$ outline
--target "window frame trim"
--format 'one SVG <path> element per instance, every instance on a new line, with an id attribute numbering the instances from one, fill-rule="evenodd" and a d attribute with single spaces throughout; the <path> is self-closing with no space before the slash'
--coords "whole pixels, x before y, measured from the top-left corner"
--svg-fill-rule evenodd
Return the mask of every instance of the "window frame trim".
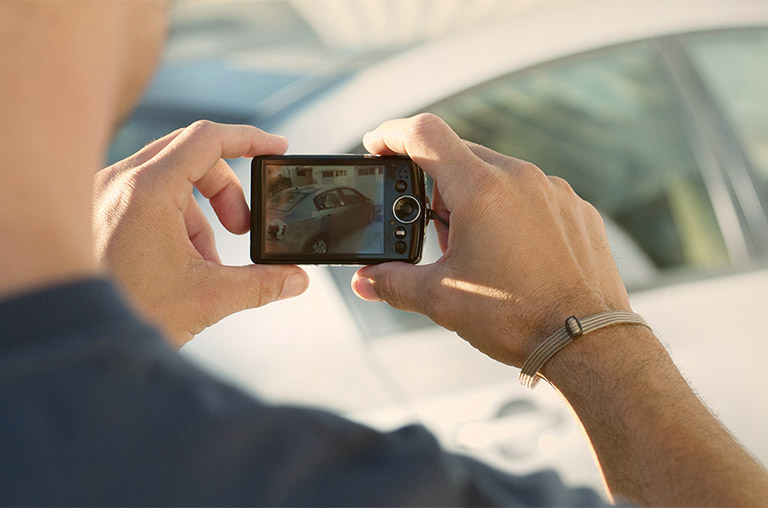
<path id="1" fill-rule="evenodd" d="M 690 146 L 709 191 L 718 221 L 722 220 L 720 227 L 735 268 L 743 268 L 754 265 L 757 260 L 768 256 L 768 217 L 764 200 L 758 193 L 754 167 L 739 141 L 732 123 L 729 119 L 688 52 L 683 39 L 709 33 L 721 33 L 756 29 L 753 27 L 734 28 L 702 31 L 658 37 L 655 41 L 664 66 L 671 80 L 671 84 L 679 97 L 681 123 Z M 726 206 L 726 194 L 731 206 Z"/>

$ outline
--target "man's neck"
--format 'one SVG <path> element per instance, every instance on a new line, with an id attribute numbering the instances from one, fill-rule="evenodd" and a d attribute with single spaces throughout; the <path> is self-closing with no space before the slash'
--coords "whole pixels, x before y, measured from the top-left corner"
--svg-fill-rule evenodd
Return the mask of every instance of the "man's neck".
<path id="1" fill-rule="evenodd" d="M 3 27 L 7 38 L 0 49 L 0 137 L 0 283 L 0 298 L 42 287 L 98 274 L 99 268 L 93 257 L 91 227 L 92 177 L 99 167 L 111 131 L 110 118 L 115 106 L 114 87 L 108 85 L 116 74 L 107 64 L 98 60 L 98 48 L 79 44 L 70 34 L 75 32 L 74 28 L 58 34 L 42 22 L 22 29 L 11 26 Z M 83 54 L 76 62 L 66 55 L 93 51 L 93 57 Z M 45 54 L 44 59 L 29 58 L 28 54 Z M 45 52 L 35 50 L 35 45 L 45 45 Z"/>
<path id="2" fill-rule="evenodd" d="M 86 138 L 78 139 L 69 133 L 66 125 L 35 128 L 32 119 L 21 119 L 11 125 L 4 123 L 0 128 L 0 137 L 8 142 L 0 152 L 0 227 L 0 292 L 0 297 L 62 282 L 96 275 L 99 270 L 93 256 L 91 226 L 92 175 L 100 166 L 101 141 Z"/>
<path id="3" fill-rule="evenodd" d="M 97 275 L 99 270 L 93 256 L 90 228 L 90 196 L 70 183 L 66 184 L 51 176 L 51 181 L 43 183 L 31 181 L 25 191 L 19 193 L 19 185 L 15 186 L 16 195 L 10 197 L 0 190 L 0 200 L 3 204 L 0 213 L 0 237 L 8 240 L 0 242 L 0 298 L 60 283 Z"/>

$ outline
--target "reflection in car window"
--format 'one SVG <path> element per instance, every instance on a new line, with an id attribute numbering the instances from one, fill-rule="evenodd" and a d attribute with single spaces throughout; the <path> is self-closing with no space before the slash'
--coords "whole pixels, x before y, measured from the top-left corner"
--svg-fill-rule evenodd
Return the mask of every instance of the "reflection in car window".
<path id="1" fill-rule="evenodd" d="M 756 171 L 758 179 L 764 193 L 768 193 L 768 29 L 752 29 L 750 30 L 733 30 L 692 35 L 684 39 L 684 43 L 698 70 L 702 75 L 719 102 L 737 134 L 752 167 Z"/>
<path id="2" fill-rule="evenodd" d="M 515 73 L 461 93 L 426 109 L 443 117 L 462 137 L 490 147 L 498 151 L 534 162 L 548 173 L 566 178 L 580 195 L 594 204 L 603 214 L 614 255 L 629 289 L 657 284 L 659 277 L 677 271 L 697 272 L 730 267 L 731 262 L 704 182 L 691 151 L 678 113 L 683 107 L 657 57 L 655 45 L 641 42 L 583 55 L 578 55 Z M 348 288 L 354 268 L 334 267 L 331 271 L 361 329 L 371 338 L 428 326 L 432 322 L 417 314 L 399 312 L 387 306 L 375 307 L 356 298 Z M 766 129 L 755 119 L 741 128 Z M 754 65 L 753 72 L 765 74 L 765 65 Z M 764 136 L 754 149 L 765 150 Z M 768 118 L 764 110 L 758 117 Z"/>
<path id="3" fill-rule="evenodd" d="M 328 209 L 338 207 L 342 204 L 338 196 L 335 191 L 329 191 L 317 197 L 315 201 L 319 209 Z"/>
<path id="4" fill-rule="evenodd" d="M 342 194 L 343 196 L 344 202 L 348 204 L 357 202 L 362 200 L 362 195 L 356 191 L 352 189 L 341 189 Z"/>
<path id="5" fill-rule="evenodd" d="M 281 191 L 270 198 L 268 208 L 283 211 L 290 211 L 308 194 L 308 190 L 303 190 L 296 188 Z"/>
<path id="6" fill-rule="evenodd" d="M 675 113 L 676 97 L 651 46 L 640 43 L 574 57 L 503 78 L 438 104 L 430 110 L 443 117 L 462 137 L 514 156 L 534 162 L 547 172 L 565 178 L 583 198 L 591 202 L 637 246 L 641 259 L 648 259 L 658 270 L 704 268 L 728 265 L 729 259 L 708 194 Z"/>

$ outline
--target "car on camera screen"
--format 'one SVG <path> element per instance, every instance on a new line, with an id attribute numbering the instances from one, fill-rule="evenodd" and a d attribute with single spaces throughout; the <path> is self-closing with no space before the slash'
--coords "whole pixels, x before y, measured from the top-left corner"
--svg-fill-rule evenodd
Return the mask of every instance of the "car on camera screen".
<path id="1" fill-rule="evenodd" d="M 267 235 L 265 249 L 267 253 L 332 253 L 367 252 L 365 246 L 380 236 L 379 232 L 381 228 L 368 228 L 374 220 L 376 208 L 372 200 L 355 189 L 348 187 L 328 185 L 306 185 L 286 189 L 270 196 L 266 206 Z M 381 248 L 377 246 L 375 252 L 380 252 Z"/>

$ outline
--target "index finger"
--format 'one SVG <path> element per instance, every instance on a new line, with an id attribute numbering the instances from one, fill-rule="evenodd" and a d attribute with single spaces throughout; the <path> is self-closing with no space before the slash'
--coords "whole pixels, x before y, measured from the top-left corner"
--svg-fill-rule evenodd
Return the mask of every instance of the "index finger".
<path id="1" fill-rule="evenodd" d="M 175 137 L 158 155 L 164 159 L 172 169 L 174 176 L 182 176 L 191 182 L 196 182 L 202 179 L 208 171 L 216 165 L 220 159 L 230 159 L 260 155 L 285 153 L 288 144 L 286 138 L 265 132 L 253 126 L 221 124 L 203 120 L 192 124 Z"/>
<path id="2" fill-rule="evenodd" d="M 459 169 L 463 173 L 472 171 L 479 161 L 461 138 L 440 118 L 433 114 L 425 113 L 406 119 L 392 120 L 385 122 L 373 131 L 366 134 L 363 139 L 364 145 L 372 154 L 405 154 L 409 156 L 435 180 L 446 183 L 455 177 Z"/>
<path id="3" fill-rule="evenodd" d="M 185 207 L 193 185 L 198 187 L 202 194 L 212 199 L 225 189 L 233 189 L 241 195 L 234 206 L 230 198 L 222 200 L 222 209 L 231 206 L 236 210 L 231 215 L 238 218 L 245 215 L 241 208 L 246 208 L 239 181 L 223 160 L 242 157 L 251 157 L 264 154 L 283 154 L 287 147 L 287 141 L 283 137 L 267 133 L 253 126 L 219 124 L 208 121 L 199 121 L 180 131 L 143 169 L 152 174 L 151 179 L 155 181 L 157 187 L 171 192 L 176 203 L 181 210 Z M 240 220 L 234 220 L 234 229 L 241 230 Z"/>

